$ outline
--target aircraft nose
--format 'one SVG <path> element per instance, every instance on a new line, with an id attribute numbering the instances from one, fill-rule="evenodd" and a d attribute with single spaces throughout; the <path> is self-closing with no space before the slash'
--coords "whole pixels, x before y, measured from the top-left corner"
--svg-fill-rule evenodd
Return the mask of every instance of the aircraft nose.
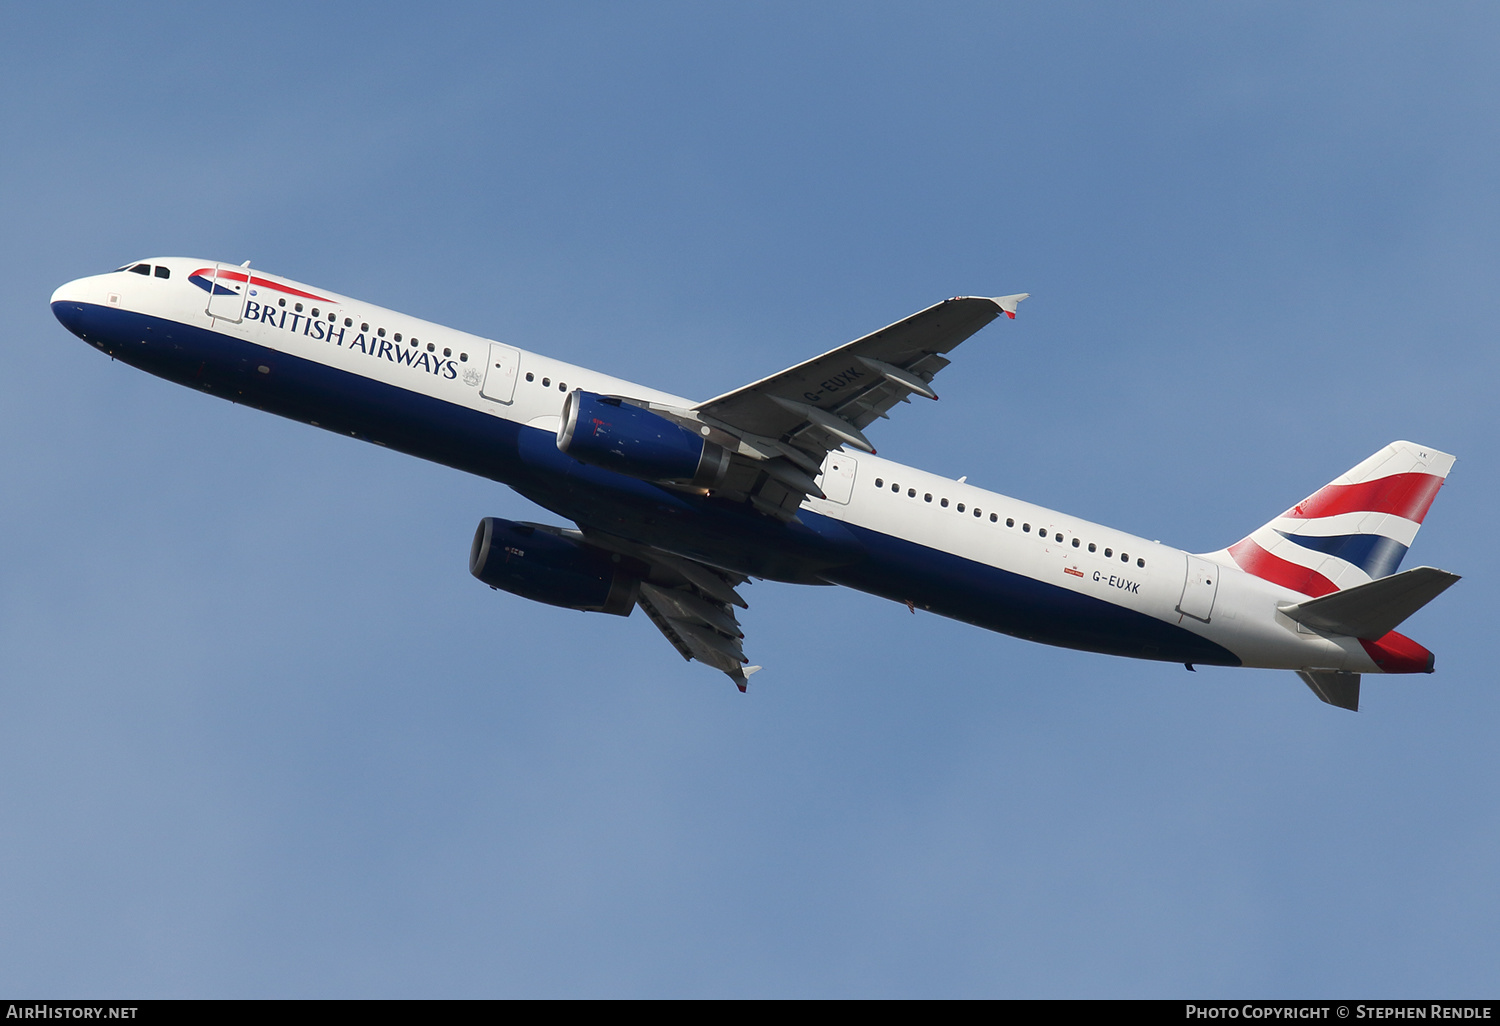
<path id="1" fill-rule="evenodd" d="M 98 305 L 104 297 L 98 293 L 97 282 L 90 287 L 91 279 L 83 278 L 66 283 L 55 290 L 50 301 L 52 311 L 61 324 L 75 335 L 86 338 L 84 323 L 89 304 Z"/>
<path id="2" fill-rule="evenodd" d="M 86 279 L 79 279 L 65 283 L 58 287 L 51 296 L 50 302 L 54 307 L 60 302 L 79 299 L 81 291 L 78 286 Z"/>

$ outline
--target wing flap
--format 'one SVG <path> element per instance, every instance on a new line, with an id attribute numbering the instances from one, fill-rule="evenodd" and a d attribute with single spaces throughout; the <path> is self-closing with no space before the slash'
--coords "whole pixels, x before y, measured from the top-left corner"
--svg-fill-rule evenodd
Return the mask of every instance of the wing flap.
<path id="1" fill-rule="evenodd" d="M 747 665 L 742 644 L 744 633 L 733 610 L 749 607 L 736 589 L 749 579 L 708 564 L 599 532 L 585 531 L 590 543 L 646 563 L 649 569 L 636 594 L 636 604 L 685 660 L 702 662 L 726 674 L 742 693 L 747 689 L 748 677 L 761 667 Z"/>

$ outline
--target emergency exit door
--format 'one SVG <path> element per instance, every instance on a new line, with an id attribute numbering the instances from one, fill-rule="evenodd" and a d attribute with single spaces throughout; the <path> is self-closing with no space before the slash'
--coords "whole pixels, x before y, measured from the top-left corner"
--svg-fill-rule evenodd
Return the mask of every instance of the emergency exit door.
<path id="1" fill-rule="evenodd" d="M 1188 555 L 1185 580 L 1182 595 L 1177 607 L 1179 612 L 1207 623 L 1210 619 L 1214 604 L 1220 575 L 1223 568 L 1216 564 L 1192 555 Z"/>
<path id="2" fill-rule="evenodd" d="M 489 348 L 489 358 L 481 391 L 484 397 L 507 405 L 513 401 L 519 364 L 519 351 L 506 345 L 491 342 Z"/>

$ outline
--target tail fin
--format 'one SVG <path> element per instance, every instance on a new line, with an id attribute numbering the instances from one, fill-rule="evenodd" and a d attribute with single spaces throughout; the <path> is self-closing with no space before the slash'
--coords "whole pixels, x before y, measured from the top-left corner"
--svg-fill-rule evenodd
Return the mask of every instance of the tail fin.
<path id="1" fill-rule="evenodd" d="M 1456 458 L 1403 440 L 1390 444 L 1226 550 L 1233 562 L 1246 572 L 1315 598 L 1395 573 Z"/>

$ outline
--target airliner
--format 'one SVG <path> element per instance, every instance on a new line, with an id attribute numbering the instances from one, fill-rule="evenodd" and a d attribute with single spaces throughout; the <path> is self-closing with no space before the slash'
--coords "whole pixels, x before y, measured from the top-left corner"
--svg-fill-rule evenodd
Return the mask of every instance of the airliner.
<path id="1" fill-rule="evenodd" d="M 1411 441 L 1394 441 L 1243 538 L 1215 552 L 1192 553 L 881 458 L 865 431 L 912 399 L 936 400 L 933 383 L 959 345 L 995 319 L 1013 320 L 1024 295 L 951 298 L 793 367 L 703 402 L 687 399 L 250 268 L 208 260 L 159 257 L 68 282 L 50 298 L 55 316 L 69 331 L 112 358 L 184 386 L 501 482 L 568 523 L 557 525 L 484 517 L 470 545 L 470 572 L 489 587 L 554 606 L 625 616 L 638 608 L 682 657 L 722 671 L 743 691 L 755 670 L 744 653 L 742 588 L 753 579 L 848 587 L 1015 637 L 1073 649 L 1180 664 L 1292 669 L 1324 703 L 1357 711 L 1362 674 L 1431 673 L 1434 655 L 1394 629 L 1460 578 L 1430 566 L 1397 571 L 1455 458 Z"/>

